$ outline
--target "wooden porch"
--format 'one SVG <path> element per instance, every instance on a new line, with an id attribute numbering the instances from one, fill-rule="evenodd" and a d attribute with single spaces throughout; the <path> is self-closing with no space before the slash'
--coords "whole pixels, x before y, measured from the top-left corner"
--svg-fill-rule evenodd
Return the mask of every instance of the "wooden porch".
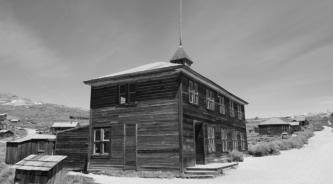
<path id="1" fill-rule="evenodd" d="M 191 167 L 187 167 L 184 173 L 184 178 L 215 178 L 215 177 L 223 174 L 223 170 L 229 168 L 236 168 L 234 167 L 238 166 L 238 162 L 232 162 L 230 163 L 212 163 L 204 165 L 198 165 Z"/>

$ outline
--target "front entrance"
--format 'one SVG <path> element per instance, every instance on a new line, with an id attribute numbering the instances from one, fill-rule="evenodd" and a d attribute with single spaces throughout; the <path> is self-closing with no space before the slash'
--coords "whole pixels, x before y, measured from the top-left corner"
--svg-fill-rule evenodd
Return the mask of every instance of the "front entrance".
<path id="1" fill-rule="evenodd" d="M 204 139 L 203 124 L 201 123 L 195 123 L 195 142 L 196 164 L 204 164 Z"/>
<path id="2" fill-rule="evenodd" d="M 136 124 L 125 124 L 125 135 L 124 154 L 124 169 L 127 170 L 136 170 L 136 137 L 137 131 Z"/>

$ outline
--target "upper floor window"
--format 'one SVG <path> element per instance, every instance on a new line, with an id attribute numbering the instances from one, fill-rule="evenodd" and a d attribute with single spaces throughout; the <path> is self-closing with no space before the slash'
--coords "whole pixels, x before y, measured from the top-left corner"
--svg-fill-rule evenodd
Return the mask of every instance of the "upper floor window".
<path id="1" fill-rule="evenodd" d="M 237 109 L 238 119 L 241 120 L 243 119 L 243 113 L 241 107 L 240 103 L 239 105 L 238 103 Z"/>
<path id="2" fill-rule="evenodd" d="M 197 83 L 193 82 L 194 81 L 189 81 L 189 103 L 195 104 L 198 105 L 199 95 L 198 91 L 198 87 Z"/>
<path id="3" fill-rule="evenodd" d="M 135 95 L 136 89 L 134 88 L 136 88 L 135 84 L 126 84 L 122 85 L 119 85 L 119 104 L 127 104 L 135 102 Z"/>
<path id="4" fill-rule="evenodd" d="M 211 153 L 215 152 L 216 151 L 215 140 L 215 131 L 214 127 L 208 127 L 208 152 Z"/>
<path id="5" fill-rule="evenodd" d="M 235 117 L 234 106 L 234 102 L 230 101 L 229 105 L 230 115 L 231 117 Z"/>
<path id="6" fill-rule="evenodd" d="M 108 155 L 110 152 L 110 127 L 106 127 L 108 128 L 95 128 L 94 131 L 94 136 L 93 153 L 95 155 Z"/>
<path id="7" fill-rule="evenodd" d="M 207 89 L 206 90 L 206 108 L 211 110 L 215 110 L 215 102 L 213 92 Z"/>
<path id="8" fill-rule="evenodd" d="M 224 97 L 220 96 L 218 96 L 218 101 L 219 113 L 221 114 L 225 114 L 225 108 Z"/>

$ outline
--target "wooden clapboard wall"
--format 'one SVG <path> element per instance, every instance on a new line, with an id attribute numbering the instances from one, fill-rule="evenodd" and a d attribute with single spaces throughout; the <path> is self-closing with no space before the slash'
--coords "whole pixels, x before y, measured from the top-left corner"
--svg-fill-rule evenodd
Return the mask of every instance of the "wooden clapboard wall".
<path id="1" fill-rule="evenodd" d="M 63 164 L 65 168 L 72 170 L 79 171 L 86 171 L 88 152 L 89 126 L 84 126 L 82 127 L 66 130 L 57 133 L 56 143 L 56 147 L 55 150 L 56 155 L 64 155 L 68 157 L 65 159 Z"/>
<path id="2" fill-rule="evenodd" d="M 179 170 L 179 143 L 178 120 L 178 103 L 176 95 L 179 84 L 179 75 L 170 75 L 162 77 L 150 78 L 140 81 L 135 81 L 135 103 L 126 106 L 118 104 L 118 84 L 107 85 L 96 87 L 92 87 L 91 98 L 91 118 L 92 129 L 98 127 L 111 127 L 111 154 L 107 156 L 94 156 L 93 154 L 89 159 L 89 170 L 118 169 L 157 170 Z M 92 154 L 92 148 L 89 152 Z"/>
<path id="3" fill-rule="evenodd" d="M 226 96 L 219 94 L 215 91 L 210 89 L 207 85 L 199 82 L 192 78 L 188 76 L 183 76 L 181 80 L 182 82 L 182 92 L 183 114 L 183 120 L 182 125 L 183 129 L 183 161 L 184 167 L 194 166 L 196 162 L 195 154 L 195 142 L 194 133 L 195 123 L 193 122 L 203 123 L 204 126 L 203 129 L 205 137 L 204 140 L 204 155 L 205 163 L 211 162 L 213 160 L 227 154 L 226 152 L 222 152 L 221 132 L 221 128 L 228 128 L 246 133 L 246 128 L 244 120 L 238 120 L 236 114 L 235 118 L 229 116 L 229 104 L 230 100 Z M 216 103 L 215 111 L 209 110 L 206 107 L 206 88 L 212 91 L 216 102 L 218 95 L 224 97 L 225 101 L 226 112 L 225 115 L 218 113 L 218 108 Z M 198 105 L 190 104 L 189 101 L 189 80 L 198 83 L 199 101 Z M 207 131 L 207 126 L 212 126 L 215 130 L 215 138 L 216 152 L 212 153 L 208 153 L 207 144 L 208 146 Z M 242 105 L 243 113 L 244 111 L 244 106 Z"/>
<path id="4" fill-rule="evenodd" d="M 53 155 L 54 151 L 55 144 L 55 140 L 41 139 L 30 139 L 25 141 L 19 142 L 14 142 L 16 141 L 6 143 L 6 164 L 14 164 L 26 157 L 32 154 L 38 154 Z M 43 146 L 43 151 L 38 150 L 38 144 L 44 145 Z"/>

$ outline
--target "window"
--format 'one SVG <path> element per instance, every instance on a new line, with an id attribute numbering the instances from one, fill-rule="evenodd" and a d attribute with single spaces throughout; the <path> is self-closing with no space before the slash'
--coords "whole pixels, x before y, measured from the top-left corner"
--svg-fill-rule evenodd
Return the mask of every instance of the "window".
<path id="1" fill-rule="evenodd" d="M 215 102 L 213 92 L 207 89 L 206 90 L 206 108 L 210 110 L 215 110 Z"/>
<path id="2" fill-rule="evenodd" d="M 218 101 L 219 113 L 221 114 L 225 114 L 225 108 L 224 97 L 220 96 L 218 96 Z"/>
<path id="3" fill-rule="evenodd" d="M 215 152 L 216 151 L 215 142 L 215 131 L 214 127 L 208 127 L 208 152 L 211 153 Z"/>
<path id="4" fill-rule="evenodd" d="M 198 105 L 199 96 L 198 95 L 198 87 L 197 83 L 192 82 L 194 81 L 189 81 L 189 103 Z"/>
<path id="5" fill-rule="evenodd" d="M 227 152 L 228 151 L 227 146 L 227 130 L 223 128 L 221 130 L 221 136 L 222 148 L 222 152 Z"/>
<path id="6" fill-rule="evenodd" d="M 237 107 L 239 107 L 237 109 L 238 119 L 241 120 L 243 119 L 243 115 L 242 111 L 241 106 L 239 103 Z"/>
<path id="7" fill-rule="evenodd" d="M 135 102 L 135 94 L 136 88 L 135 84 L 126 84 L 122 85 L 119 85 L 119 104 L 127 104 Z"/>
<path id="8" fill-rule="evenodd" d="M 229 104 L 230 115 L 231 117 L 235 117 L 234 106 L 234 104 L 231 100 Z"/>
<path id="9" fill-rule="evenodd" d="M 106 155 L 110 153 L 110 129 L 109 127 L 107 128 L 98 128 L 94 129 L 94 147 L 93 154 L 96 155 Z"/>
<path id="10" fill-rule="evenodd" d="M 235 129 L 232 133 L 233 135 L 232 136 L 233 146 L 233 150 L 237 150 L 238 146 L 237 139 L 237 132 Z"/>

